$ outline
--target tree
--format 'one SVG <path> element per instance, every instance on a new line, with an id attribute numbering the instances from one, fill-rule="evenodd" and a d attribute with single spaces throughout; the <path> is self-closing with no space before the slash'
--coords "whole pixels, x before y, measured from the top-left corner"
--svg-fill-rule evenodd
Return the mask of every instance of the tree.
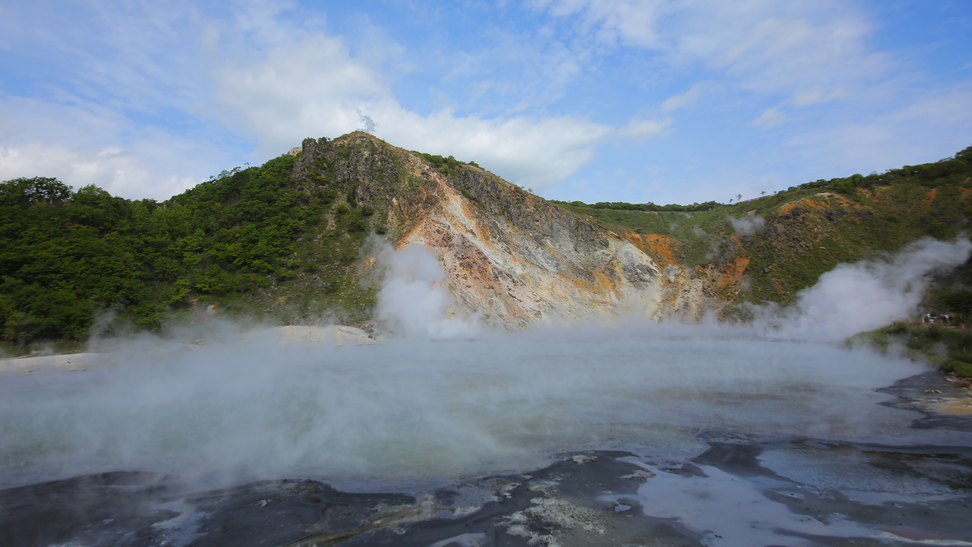
<path id="1" fill-rule="evenodd" d="M 20 178 L 0 183 L 0 205 L 13 205 L 17 204 L 23 207 L 28 207 L 40 203 L 46 203 L 52 205 L 61 205 L 72 198 L 72 189 L 55 178 L 41 177 L 33 178 Z"/>

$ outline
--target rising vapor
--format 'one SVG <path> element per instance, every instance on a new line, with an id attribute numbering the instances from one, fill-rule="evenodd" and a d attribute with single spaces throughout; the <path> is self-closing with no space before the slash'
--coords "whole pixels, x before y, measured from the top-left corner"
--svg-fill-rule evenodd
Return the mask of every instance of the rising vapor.
<path id="1" fill-rule="evenodd" d="M 474 334 L 480 330 L 479 314 L 461 318 L 455 315 L 455 303 L 447 288 L 446 275 L 438 259 L 425 246 L 411 245 L 397 251 L 386 241 L 374 236 L 371 241 L 376 248 L 376 264 L 383 273 L 382 284 L 377 296 L 378 302 L 375 313 L 377 321 L 393 332 L 412 337 L 449 338 Z"/>
<path id="2" fill-rule="evenodd" d="M 765 219 L 760 216 L 746 217 L 736 218 L 728 214 L 727 218 L 735 231 L 741 235 L 747 237 L 752 235 L 760 231 L 765 227 L 766 223 Z"/>
<path id="3" fill-rule="evenodd" d="M 5 375 L 0 390 L 0 484 L 17 484 L 105 471 L 133 469 L 171 473 L 197 481 L 232 483 L 256 478 L 327 477 L 332 480 L 469 476 L 503 470 L 537 468 L 558 451 L 608 447 L 660 451 L 680 457 L 699 447 L 693 435 L 701 429 L 878 441 L 938 433 L 907 429 L 912 413 L 875 404 L 891 397 L 872 390 L 927 369 L 923 365 L 861 349 L 805 340 L 836 340 L 915 311 L 930 272 L 965 262 L 972 247 L 967 240 L 951 243 L 925 240 L 886 260 L 844 265 L 825 275 L 790 308 L 761 308 L 756 330 L 772 336 L 753 336 L 753 329 L 627 321 L 612 327 L 541 328 L 513 334 L 484 332 L 475 317 L 454 318 L 441 266 L 436 258 L 418 245 L 395 251 L 385 243 L 375 252 L 383 277 L 376 317 L 400 335 L 372 345 L 282 344 L 259 336 L 246 336 L 231 325 L 213 326 L 220 335 L 201 346 L 139 338 L 120 348 L 109 361 L 84 372 L 55 370 Z"/>
<path id="4" fill-rule="evenodd" d="M 910 244 L 900 252 L 880 260 L 870 260 L 849 264 L 842 264 L 821 276 L 816 285 L 797 293 L 794 305 L 788 307 L 768 306 L 756 307 L 757 323 L 771 333 L 792 338 L 836 341 L 904 319 L 915 316 L 932 274 L 957 267 L 967 261 L 972 250 L 972 243 L 965 237 L 951 243 L 926 238 Z"/>

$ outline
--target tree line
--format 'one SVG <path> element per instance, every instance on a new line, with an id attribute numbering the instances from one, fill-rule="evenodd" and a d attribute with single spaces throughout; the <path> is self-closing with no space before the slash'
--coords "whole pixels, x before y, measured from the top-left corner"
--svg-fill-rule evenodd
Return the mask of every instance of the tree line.
<path id="1" fill-rule="evenodd" d="M 972 145 L 951 157 L 931 163 L 914 166 L 906 165 L 901 168 L 888 170 L 883 173 L 872 173 L 868 175 L 855 174 L 849 177 L 835 178 L 828 180 L 821 179 L 799 185 L 799 189 L 829 189 L 850 195 L 858 188 L 871 188 L 875 186 L 886 186 L 904 182 L 934 188 L 951 185 L 965 185 L 972 172 Z"/>
<path id="2" fill-rule="evenodd" d="M 651 202 L 640 204 L 621 202 L 598 202 L 593 204 L 589 204 L 579 201 L 566 202 L 564 201 L 550 200 L 553 203 L 575 207 L 584 207 L 594 209 L 627 210 L 653 212 L 686 212 L 709 211 L 722 204 L 715 201 L 709 201 L 702 203 L 695 203 L 688 205 L 671 204 L 665 205 L 657 205 Z"/>
<path id="3" fill-rule="evenodd" d="M 875 173 L 866 176 L 859 174 L 826 180 L 820 179 L 795 186 L 779 193 L 801 189 L 824 189 L 846 194 L 854 194 L 858 188 L 869 188 L 903 183 L 914 184 L 932 188 L 951 185 L 966 185 L 972 173 L 972 145 L 953 156 L 936 162 L 914 166 L 906 165 L 899 169 L 891 169 L 879 174 Z M 600 202 L 589 204 L 579 201 L 570 202 L 550 200 L 557 204 L 596 209 L 625 210 L 655 212 L 686 212 L 709 211 L 724 204 L 714 201 L 686 205 L 672 204 L 664 205 L 657 205 L 651 202 L 641 204 L 622 202 Z M 741 200 L 742 196 L 738 194 L 737 201 Z"/>
<path id="4" fill-rule="evenodd" d="M 48 339 L 85 339 L 97 317 L 108 314 L 116 318 L 106 327 L 128 323 L 139 329 L 156 330 L 162 325 L 167 311 L 188 305 L 194 296 L 246 293 L 294 275 L 294 241 L 308 226 L 318 222 L 337 195 L 333 190 L 300 188 L 291 175 L 294 157 L 282 155 L 260 167 L 236 168 L 162 203 L 151 199 L 131 200 L 113 196 L 94 185 L 75 190 L 53 177 L 20 178 L 0 183 L 0 330 L 0 340 L 21 344 Z"/>

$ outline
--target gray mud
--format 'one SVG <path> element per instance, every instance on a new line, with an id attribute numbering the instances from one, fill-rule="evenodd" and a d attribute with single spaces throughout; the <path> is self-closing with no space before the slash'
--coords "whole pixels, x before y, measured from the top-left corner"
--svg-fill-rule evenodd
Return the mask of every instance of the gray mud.
<path id="1" fill-rule="evenodd" d="M 972 545 L 972 450 L 968 447 L 913 447 L 863 446 L 802 438 L 745 440 L 717 433 L 699 435 L 711 448 L 689 461 L 651 461 L 627 452 L 597 451 L 565 455 L 552 465 L 530 473 L 485 477 L 463 481 L 425 493 L 347 493 L 313 480 L 262 481 L 227 489 L 194 492 L 170 478 L 138 473 L 109 473 L 14 488 L 0 492 L 0 544 L 11 547 L 49 545 L 313 546 L 334 545 L 458 546 L 489 545 L 912 545 Z"/>
<path id="2" fill-rule="evenodd" d="M 924 417 L 913 422 L 912 427 L 916 429 L 936 429 L 972 432 L 972 412 L 968 412 L 963 415 L 948 414 L 935 411 L 936 406 L 950 402 L 962 404 L 955 406 L 968 407 L 972 402 L 972 396 L 967 389 L 958 387 L 937 372 L 932 371 L 899 380 L 888 387 L 879 389 L 876 391 L 896 396 L 895 400 L 882 403 L 887 406 L 920 412 Z"/>

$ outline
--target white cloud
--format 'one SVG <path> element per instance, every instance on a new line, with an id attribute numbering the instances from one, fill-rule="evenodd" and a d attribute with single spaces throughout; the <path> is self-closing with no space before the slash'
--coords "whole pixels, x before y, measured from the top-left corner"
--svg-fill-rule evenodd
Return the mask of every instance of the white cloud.
<path id="1" fill-rule="evenodd" d="M 332 137 L 354 130 L 359 123 L 358 109 L 371 110 L 383 102 L 392 101 L 378 74 L 352 59 L 339 39 L 312 34 L 300 40 L 283 40 L 264 52 L 252 52 L 240 59 L 221 62 L 214 71 L 215 103 L 224 122 L 256 137 L 263 153 L 276 153 L 296 145 L 305 137 L 327 135 Z"/>
<path id="2" fill-rule="evenodd" d="M 112 194 L 137 198 L 165 199 L 200 182 L 194 178 L 171 175 L 160 179 L 152 165 L 140 157 L 114 147 L 95 150 L 77 146 L 73 147 L 37 142 L 33 142 L 14 147 L 0 147 L 0 180 L 8 180 L 21 177 L 47 176 L 57 178 L 77 189 L 90 184 L 106 189 Z"/>
<path id="3" fill-rule="evenodd" d="M 96 146 L 107 145 L 126 123 L 125 118 L 115 110 L 62 92 L 57 101 L 33 99 L 4 94 L 0 94 L 0 139 L 6 143 L 24 142 L 38 139 L 42 136 L 52 140 L 56 139 L 68 142 L 81 142 L 92 143 Z"/>
<path id="4" fill-rule="evenodd" d="M 3 43 L 12 59 L 36 64 L 36 69 L 0 96 L 0 179 L 51 175 L 77 188 L 91 183 L 123 197 L 165 199 L 192 186 L 243 158 L 236 139 L 223 133 L 201 106 L 207 93 L 197 52 L 201 16 L 192 4 L 81 4 L 56 6 L 43 0 L 33 3 L 20 3 L 8 13 L 18 21 L 11 39 Z M 14 69 L 9 77 L 15 80 L 20 74 Z"/>
<path id="5" fill-rule="evenodd" d="M 113 194 L 135 199 L 147 198 L 166 199 L 191 187 L 225 168 L 235 159 L 217 144 L 178 135 L 159 127 L 139 126 L 116 110 L 69 96 L 61 103 L 4 95 L 0 95 L 0 180 L 39 176 L 55 177 L 76 188 L 91 184 L 104 188 Z"/>
<path id="6" fill-rule="evenodd" d="M 887 105 L 882 112 L 863 118 L 852 112 L 839 117 L 834 123 L 822 127 L 808 129 L 785 142 L 816 166 L 818 177 L 844 176 L 855 172 L 864 173 L 933 161 L 962 150 L 972 144 L 969 130 L 972 126 L 972 86 L 959 86 L 949 89 L 932 92 L 919 92 L 898 104 Z"/>
<path id="7" fill-rule="evenodd" d="M 658 27 L 658 21 L 670 13 L 671 7 L 663 0 L 537 0 L 533 5 L 548 8 L 553 15 L 563 17 L 581 13 L 585 14 L 584 31 L 595 28 L 600 40 L 610 42 L 619 41 L 627 45 L 650 49 L 660 49 L 664 47 L 665 39 Z"/>
<path id="8" fill-rule="evenodd" d="M 797 1 L 781 3 L 762 0 L 743 2 L 727 2 L 720 0 L 698 0 L 687 2 L 588 0 L 549 0 L 536 3 L 559 17 L 577 16 L 580 20 L 580 31 L 593 28 L 603 40 L 656 52 L 674 66 L 688 66 L 700 62 L 711 70 L 720 72 L 735 80 L 743 88 L 762 93 L 777 92 L 801 93 L 800 97 L 809 97 L 809 90 L 814 89 L 818 100 L 840 96 L 887 70 L 888 62 L 884 55 L 868 51 L 864 40 L 872 31 L 871 26 L 845 3 L 832 0 Z"/>
<path id="9" fill-rule="evenodd" d="M 617 134 L 621 137 L 644 139 L 656 136 L 662 135 L 668 131 L 671 125 L 671 119 L 667 117 L 661 121 L 642 119 L 633 119 L 624 127 L 618 130 Z"/>
<path id="10" fill-rule="evenodd" d="M 716 84 L 712 82 L 701 82 L 694 84 L 687 92 L 668 97 L 662 104 L 660 108 L 661 112 L 668 113 L 683 108 L 694 105 L 702 95 L 714 92 L 717 88 Z"/>
<path id="11" fill-rule="evenodd" d="M 441 109 L 426 115 L 420 115 L 401 106 L 378 74 L 351 57 L 339 39 L 318 35 L 309 35 L 276 43 L 261 55 L 251 54 L 221 65 L 215 72 L 216 102 L 226 123 L 239 126 L 257 139 L 262 150 L 269 153 L 282 151 L 298 144 L 306 136 L 337 136 L 361 127 L 361 111 L 376 123 L 376 135 L 398 146 L 475 161 L 512 182 L 540 190 L 563 179 L 594 158 L 592 146 L 616 131 L 612 127 L 569 116 L 547 117 L 512 116 L 488 118 L 473 115 L 457 117 L 451 109 Z M 619 132 L 622 136 L 643 137 L 658 134 L 669 122 L 638 121 Z"/>
<path id="12" fill-rule="evenodd" d="M 518 110 L 529 109 L 544 112 L 556 109 L 571 101 L 570 96 L 577 91 L 573 86 L 598 70 L 600 60 L 591 48 L 592 39 L 585 37 L 571 37 L 563 35 L 550 24 L 526 31 L 520 28 L 488 27 L 482 37 L 486 42 L 476 49 L 438 52 L 441 57 L 435 60 L 442 66 L 445 75 L 437 82 L 449 90 L 453 103 L 439 105 L 459 110 L 473 108 L 484 116 L 507 115 Z M 482 82 L 490 82 L 489 94 L 478 93 Z"/>
<path id="13" fill-rule="evenodd" d="M 785 121 L 786 117 L 777 107 L 767 109 L 759 116 L 751 121 L 750 125 L 766 129 L 770 129 L 779 126 Z"/>
<path id="14" fill-rule="evenodd" d="M 353 10 L 273 3 L 263 0 L 230 1 L 214 7 L 186 2 L 75 4 L 56 10 L 52 0 L 0 6 L 0 49 L 14 61 L 0 97 L 0 139 L 6 176 L 70 176 L 131 197 L 159 197 L 247 160 L 256 164 L 298 145 L 304 137 L 336 136 L 363 126 L 363 115 L 377 123 L 375 134 L 395 145 L 475 161 L 511 181 L 540 190 L 559 184 L 598 156 L 635 174 L 637 158 L 650 158 L 668 177 L 630 175 L 631 188 L 676 184 L 694 198 L 731 172 L 765 182 L 767 169 L 782 186 L 793 184 L 792 158 L 823 157 L 809 178 L 889 167 L 954 152 L 970 125 L 968 88 L 938 91 L 920 73 L 902 74 L 868 44 L 875 27 L 849 4 L 828 0 L 722 2 L 714 0 L 535 0 L 542 13 L 523 18 L 480 5 L 477 22 L 467 21 L 476 38 L 457 45 L 451 33 L 421 35 L 451 19 L 406 21 L 400 28 L 365 4 Z M 724 151 L 728 161 L 701 163 L 689 152 L 701 142 Z M 788 136 L 767 144 L 745 140 L 759 133 L 744 125 L 768 129 L 784 125 Z M 631 141 L 624 153 L 596 147 L 609 138 Z M 772 158 L 776 165 L 742 166 L 746 157 Z M 605 193 L 604 182 L 584 175 L 588 185 Z M 637 141 L 658 136 L 665 136 L 647 146 Z"/>
<path id="15" fill-rule="evenodd" d="M 843 88 L 839 88 L 829 92 L 825 91 L 821 86 L 814 86 L 813 87 L 802 89 L 798 89 L 794 92 L 792 102 L 795 106 L 800 107 L 808 106 L 821 103 L 840 98 L 847 94 Z"/>
<path id="16" fill-rule="evenodd" d="M 394 113 L 385 123 L 379 122 L 379 128 L 386 127 L 388 132 L 379 129 L 378 135 L 405 147 L 424 146 L 435 149 L 431 152 L 453 155 L 462 159 L 472 160 L 512 182 L 539 191 L 562 180 L 579 168 L 593 159 L 594 153 L 591 147 L 616 131 L 611 127 L 571 117 L 536 119 L 521 117 L 488 120 L 475 117 L 456 118 L 449 111 L 440 111 L 427 117 L 399 111 Z"/>
<path id="17" fill-rule="evenodd" d="M 254 2 L 226 6 L 218 15 L 201 13 L 190 5 L 158 7 L 149 6 L 91 7 L 84 25 L 72 26 L 62 17 L 40 25 L 41 9 L 18 11 L 27 22 L 20 30 L 22 42 L 43 43 L 43 52 L 73 64 L 71 91 L 55 89 L 46 97 L 0 96 L 0 144 L 3 148 L 2 177 L 53 175 L 76 187 L 92 183 L 124 196 L 164 198 L 241 161 L 242 138 L 225 132 L 225 126 L 255 143 L 258 151 L 247 158 L 256 161 L 282 153 L 306 137 L 337 136 L 360 128 L 363 114 L 377 123 L 376 133 L 396 145 L 473 160 L 516 183 L 539 190 L 564 178 L 595 157 L 592 147 L 616 129 L 578 117 L 510 114 L 489 117 L 473 114 L 460 116 L 447 107 L 423 115 L 401 106 L 388 84 L 380 52 L 365 49 L 363 59 L 352 56 L 342 38 L 328 34 L 304 18 L 290 21 L 276 4 Z M 508 46 L 506 62 L 529 67 L 534 80 L 548 82 L 550 89 L 526 102 L 548 99 L 580 70 L 575 57 L 559 42 L 543 48 L 543 59 L 532 58 L 529 51 L 516 52 L 512 35 L 498 47 Z M 656 131 L 649 121 L 627 127 L 624 133 L 646 135 Z M 404 48 L 384 38 L 392 53 L 392 62 L 401 66 Z M 514 87 L 508 79 L 499 82 L 509 90 Z"/>

